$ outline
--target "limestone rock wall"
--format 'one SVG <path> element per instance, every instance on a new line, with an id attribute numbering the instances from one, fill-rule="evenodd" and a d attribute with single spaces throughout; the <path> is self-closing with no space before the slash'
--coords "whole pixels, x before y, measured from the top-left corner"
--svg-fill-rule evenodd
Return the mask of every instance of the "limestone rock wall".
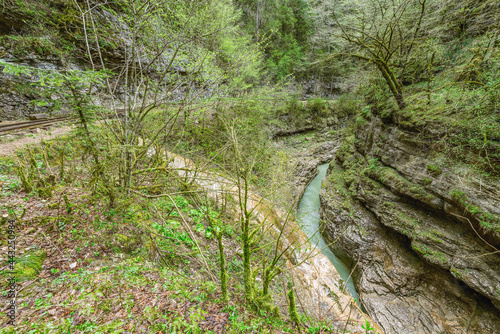
<path id="1" fill-rule="evenodd" d="M 36 78 L 27 78 L 24 76 L 15 76 L 8 74 L 2 72 L 2 68 L 0 68 L 0 120 L 18 120 L 24 118 L 29 115 L 35 113 L 46 113 L 51 111 L 51 103 L 45 106 L 37 106 L 31 102 L 39 99 L 36 88 L 30 85 Z M 0 47 L 0 59 L 7 62 L 43 69 L 59 70 L 65 66 L 57 56 L 50 55 L 44 56 L 38 55 L 34 53 L 27 55 L 22 58 L 15 57 L 5 47 Z M 72 69 L 78 69 L 78 65 L 72 65 Z M 63 112 L 66 110 L 63 108 Z"/>
<path id="2" fill-rule="evenodd" d="M 432 144 L 419 139 L 419 133 L 400 129 L 396 124 L 385 124 L 375 117 L 369 123 L 358 127 L 355 132 L 345 138 L 330 167 L 330 173 L 321 193 L 322 217 L 325 222 L 322 233 L 327 242 L 337 241 L 330 247 L 341 259 L 355 268 L 354 279 L 362 302 L 367 311 L 383 328 L 386 333 L 500 333 L 500 251 L 500 183 L 486 178 L 469 167 L 451 164 L 434 150 Z"/>

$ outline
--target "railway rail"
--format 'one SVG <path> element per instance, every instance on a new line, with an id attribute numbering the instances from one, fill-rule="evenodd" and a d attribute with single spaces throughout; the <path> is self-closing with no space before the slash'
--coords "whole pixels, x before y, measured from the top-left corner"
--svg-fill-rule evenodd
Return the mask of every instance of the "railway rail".
<path id="1" fill-rule="evenodd" d="M 68 115 L 63 116 L 55 117 L 44 119 L 23 121 L 8 123 L 0 123 L 0 135 L 8 134 L 14 132 L 18 130 L 29 130 L 38 128 L 42 127 L 56 123 L 69 121 L 72 118 Z"/>

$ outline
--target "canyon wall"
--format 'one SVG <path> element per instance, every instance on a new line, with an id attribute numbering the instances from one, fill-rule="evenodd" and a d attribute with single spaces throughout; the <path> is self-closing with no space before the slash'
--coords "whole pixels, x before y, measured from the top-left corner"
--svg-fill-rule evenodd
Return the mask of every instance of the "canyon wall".
<path id="1" fill-rule="evenodd" d="M 500 199 L 500 184 L 497 179 L 479 173 L 470 165 L 452 163 L 438 150 L 436 141 L 422 139 L 421 133 L 414 129 L 405 129 L 392 122 L 383 122 L 380 118 L 373 117 L 345 130 L 344 136 L 332 162 L 321 192 L 321 213 L 324 223 L 322 233 L 336 255 L 355 270 L 353 276 L 363 306 L 386 333 L 500 333 Z"/>

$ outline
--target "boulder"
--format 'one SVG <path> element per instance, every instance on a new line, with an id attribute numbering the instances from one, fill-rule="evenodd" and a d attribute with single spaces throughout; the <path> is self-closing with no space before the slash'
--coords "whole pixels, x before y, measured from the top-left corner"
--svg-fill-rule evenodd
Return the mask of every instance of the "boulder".
<path id="1" fill-rule="evenodd" d="M 27 117 L 31 120 L 41 120 L 46 119 L 48 118 L 48 114 L 32 114 Z"/>

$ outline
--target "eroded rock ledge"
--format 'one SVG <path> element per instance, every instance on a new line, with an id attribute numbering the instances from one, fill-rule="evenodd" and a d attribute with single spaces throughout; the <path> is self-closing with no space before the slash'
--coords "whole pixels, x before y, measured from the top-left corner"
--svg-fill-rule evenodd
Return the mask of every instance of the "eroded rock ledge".
<path id="1" fill-rule="evenodd" d="M 383 328 L 386 333 L 496 333 L 500 327 L 500 253 L 495 250 L 500 248 L 500 185 L 497 181 L 484 179 L 467 166 L 453 166 L 433 150 L 431 145 L 416 138 L 419 134 L 403 130 L 392 124 L 386 124 L 374 117 L 369 123 L 358 127 L 355 132 L 346 136 L 330 167 L 330 173 L 321 193 L 322 217 L 325 222 L 324 237 L 327 242 L 338 240 L 332 247 L 337 256 L 355 268 L 354 279 L 362 302 L 367 311 Z"/>

